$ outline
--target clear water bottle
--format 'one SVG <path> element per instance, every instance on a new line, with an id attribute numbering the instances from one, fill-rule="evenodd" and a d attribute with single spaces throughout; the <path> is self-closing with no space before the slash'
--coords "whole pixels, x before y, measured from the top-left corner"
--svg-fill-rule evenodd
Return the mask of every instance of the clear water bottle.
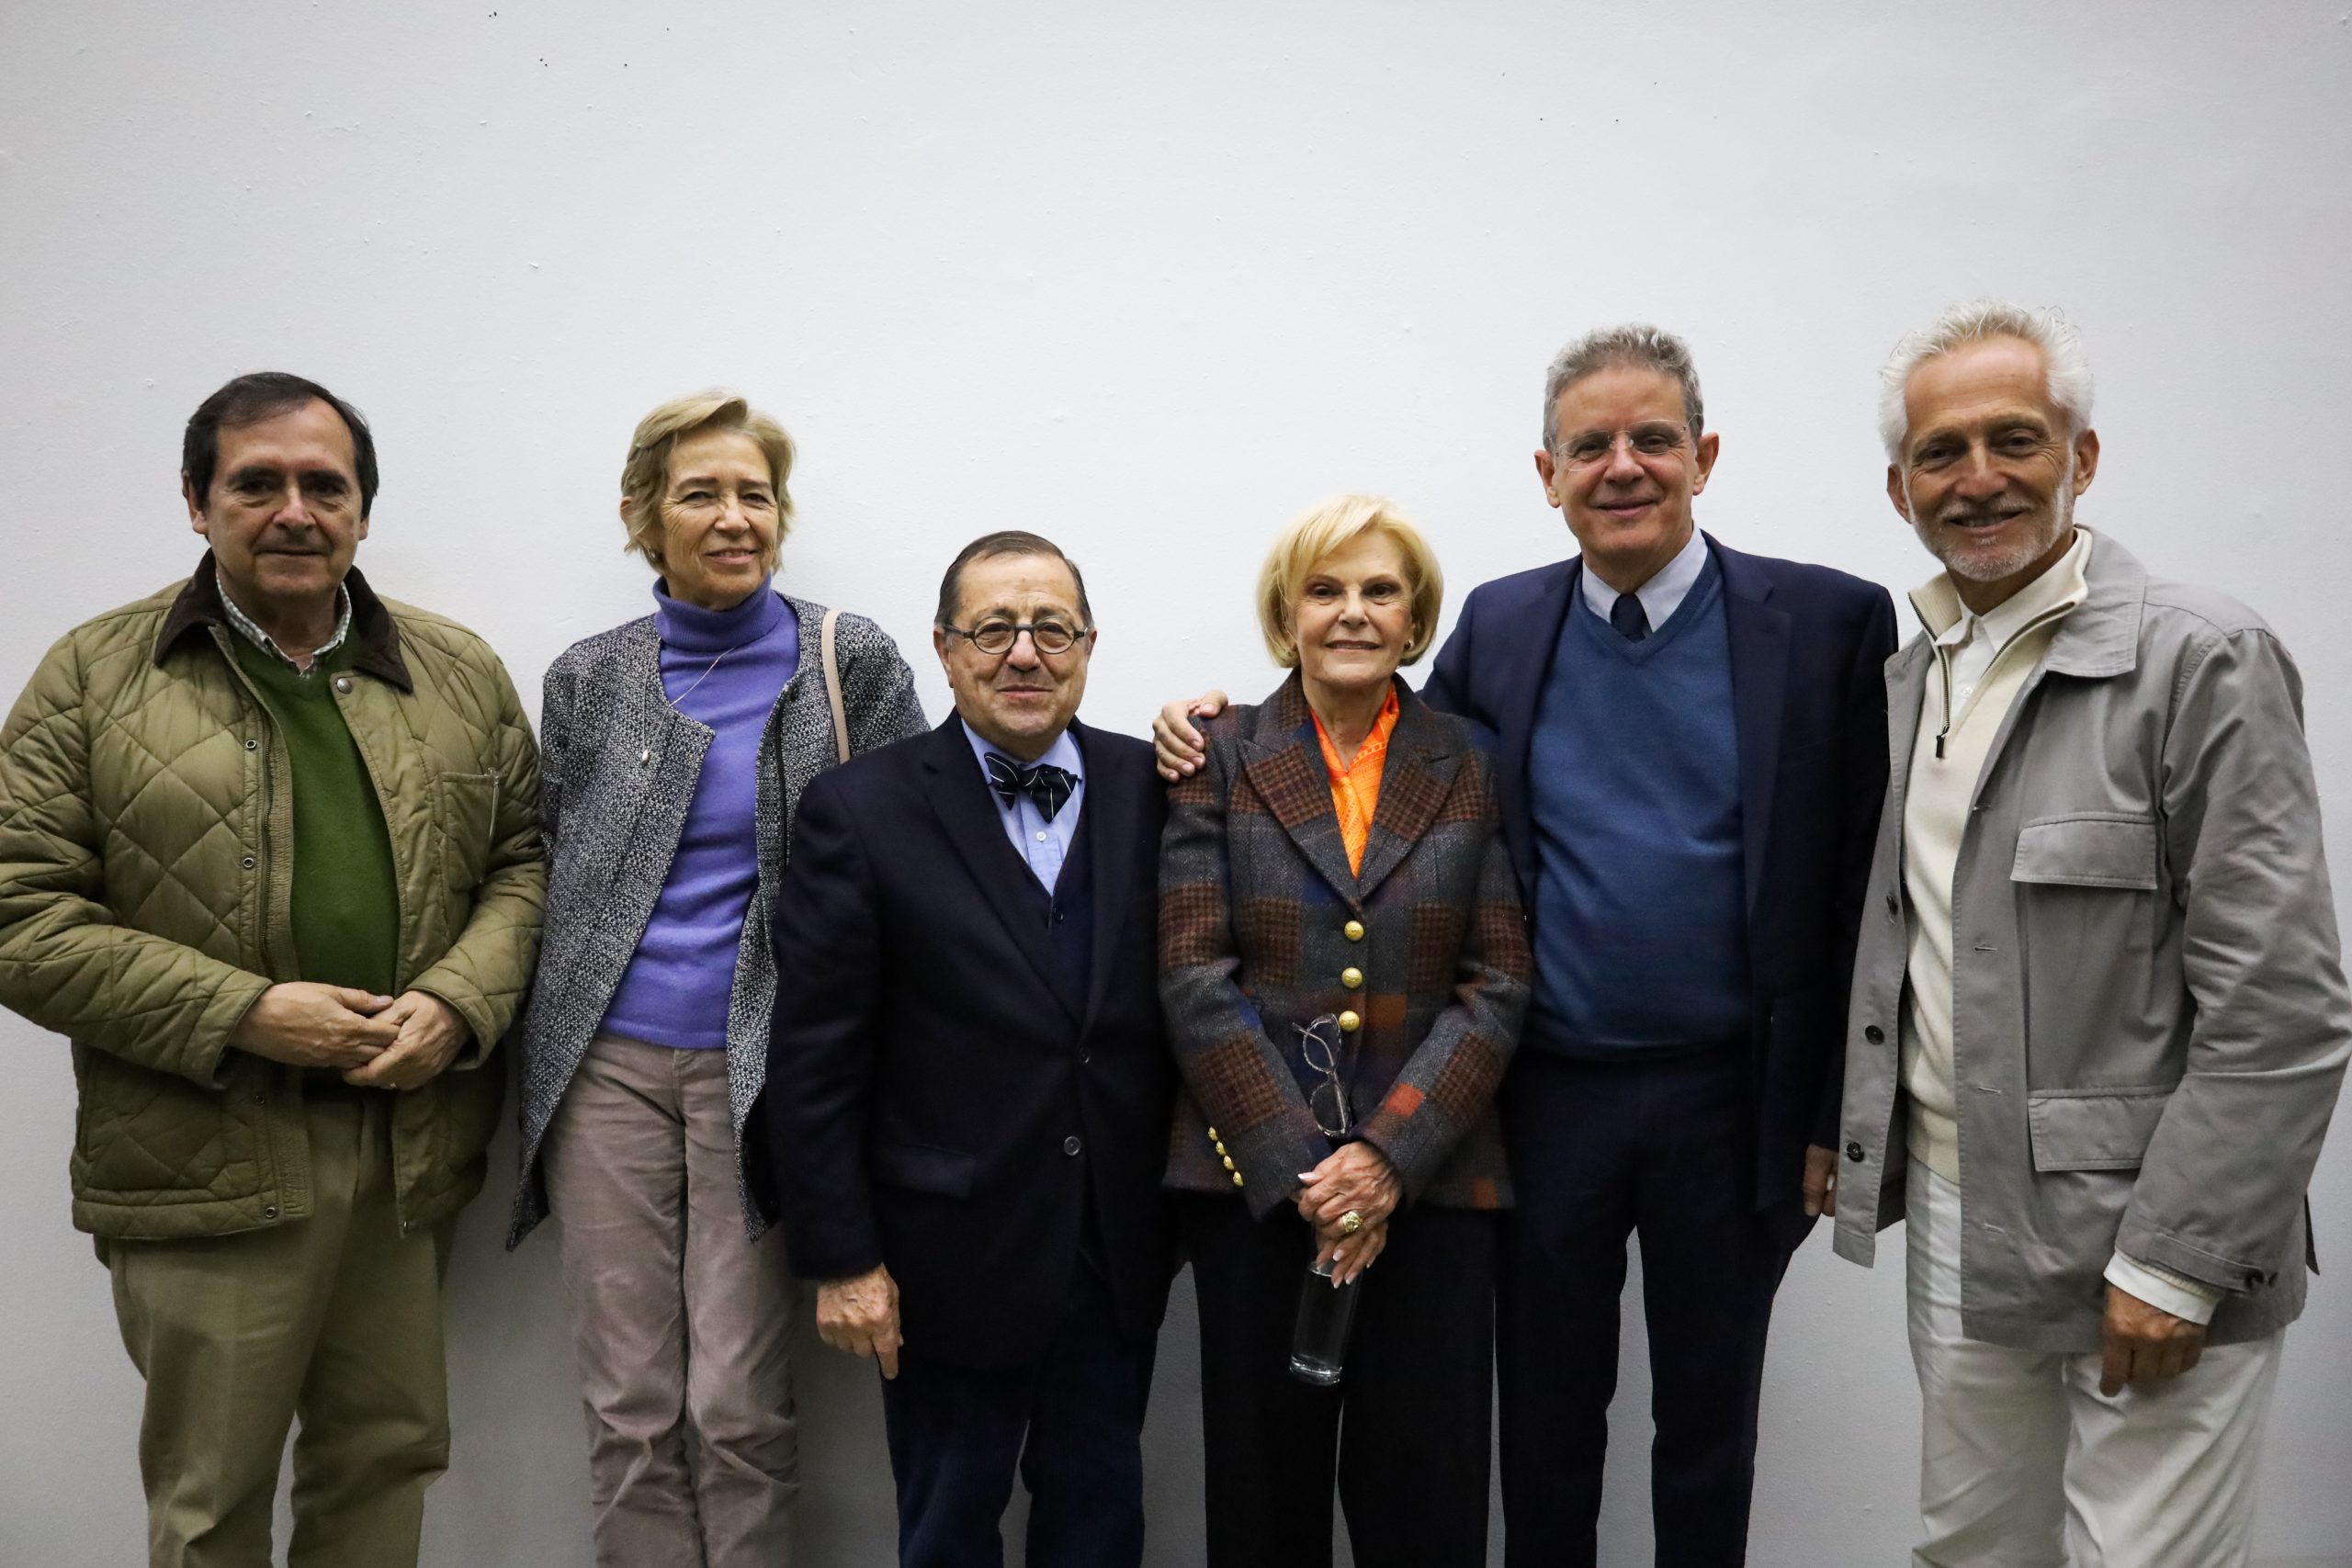
<path id="1" fill-rule="evenodd" d="M 1303 1382 L 1321 1386 L 1336 1385 L 1341 1379 L 1347 1347 L 1363 1277 L 1335 1286 L 1331 1261 L 1311 1263 L 1302 1285 L 1290 1365 L 1291 1372 Z"/>

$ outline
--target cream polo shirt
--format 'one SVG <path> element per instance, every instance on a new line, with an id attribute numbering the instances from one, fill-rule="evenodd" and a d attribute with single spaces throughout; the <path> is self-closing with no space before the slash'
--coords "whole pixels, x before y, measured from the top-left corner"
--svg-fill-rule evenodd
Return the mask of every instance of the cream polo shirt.
<path id="1" fill-rule="evenodd" d="M 1901 1055 L 1902 1080 L 1910 1101 L 1907 1141 L 1910 1156 L 1950 1181 L 1961 1181 L 1953 1045 L 1953 924 L 1951 891 L 1961 841 L 1993 743 L 2065 615 L 2086 599 L 2090 533 L 2077 526 L 2073 546 L 2052 568 L 1982 617 L 1963 606 L 1947 574 L 1940 574 L 1910 595 L 1915 609 L 1932 638 L 1939 670 L 1926 684 L 1903 812 L 1905 886 L 1911 914 Z M 2209 1321 L 2219 1293 L 2167 1271 L 2153 1270 L 2117 1253 L 2107 1271 L 2108 1280 L 2161 1309 L 2199 1323 Z"/>

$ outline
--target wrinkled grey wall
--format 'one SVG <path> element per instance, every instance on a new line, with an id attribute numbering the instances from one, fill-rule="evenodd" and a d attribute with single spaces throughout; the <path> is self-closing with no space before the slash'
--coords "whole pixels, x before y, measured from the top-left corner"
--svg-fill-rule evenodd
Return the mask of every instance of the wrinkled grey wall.
<path id="1" fill-rule="evenodd" d="M 1137 731 L 1164 695 L 1270 686 L 1248 609 L 1250 574 L 1275 526 L 1327 491 L 1385 490 L 1425 523 L 1459 591 L 1566 550 L 1531 475 L 1543 364 L 1574 331 L 1636 314 L 1674 325 L 1695 344 L 1724 453 L 1701 519 L 1742 547 L 1827 560 L 1903 588 L 1928 566 L 1882 496 L 1872 372 L 1897 333 L 1958 295 L 1991 290 L 2069 308 L 2101 373 L 2106 464 L 2083 513 L 2165 571 L 2204 577 L 2256 604 L 2301 654 L 2338 855 L 2352 763 L 2341 468 L 2352 220 L 2352 30 L 2339 4 L 1894 6 L 1867 4 L 1093 5 L 128 4 L 16 0 L 0 10 L 0 453 L 6 547 L 0 685 L 12 694 L 65 626 L 181 575 L 198 553 L 175 494 L 178 426 L 201 395 L 236 370 L 291 367 L 352 396 L 380 431 L 386 483 L 364 564 L 389 592 L 459 616 L 496 642 L 527 692 L 564 644 L 644 609 L 644 573 L 618 553 L 614 482 L 633 420 L 661 398 L 723 381 L 775 409 L 803 443 L 791 587 L 878 616 L 913 654 L 934 716 L 946 694 L 921 646 L 936 574 L 956 545 L 989 527 L 1037 527 L 1083 559 L 1104 626 L 1088 715 Z M 65 1219 L 72 1091 L 62 1042 L 1 1018 L 0 1184 L 9 1344 L 0 1368 L 0 1562 L 112 1568 L 139 1555 L 135 1379 L 116 1339 L 104 1276 Z M 1769 1566 L 1898 1562 L 1912 1534 L 1916 1415 L 1895 1268 L 1855 1271 L 1814 1241 L 1790 1273 L 1769 1379 L 1754 1561 Z M 468 1217 L 449 1292 L 458 1450 L 430 1520 L 434 1564 L 557 1565 L 585 1560 L 583 1454 L 549 1235 L 509 1259 L 494 1245 L 510 1184 L 503 1147 L 490 1192 Z M 2314 1192 L 2329 1272 L 2290 1342 L 2271 1441 L 2261 1539 L 2271 1562 L 2350 1563 L 2352 1156 L 2339 1138 Z M 812 1344 L 804 1359 L 808 1562 L 887 1562 L 892 1518 L 876 1396 L 861 1370 Z M 1155 1564 L 1197 1563 L 1198 1415 L 1184 1282 L 1170 1319 L 1150 1441 Z M 1646 1562 L 1645 1371 L 1627 1359 L 1606 1560 Z"/>

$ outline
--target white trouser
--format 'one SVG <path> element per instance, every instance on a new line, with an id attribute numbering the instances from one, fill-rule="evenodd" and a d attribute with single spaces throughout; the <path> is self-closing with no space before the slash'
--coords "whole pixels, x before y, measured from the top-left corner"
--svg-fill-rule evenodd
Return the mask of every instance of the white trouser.
<path id="1" fill-rule="evenodd" d="M 2206 1349 L 2196 1368 L 2166 1382 L 2132 1386 L 2111 1399 L 2099 1393 L 2101 1355 L 2021 1351 L 1964 1338 L 1961 1323 L 1961 1190 L 1915 1159 L 1907 1181 L 1909 1333 L 1923 1403 L 1921 1506 L 1925 1540 L 1914 1557 L 1915 1568 L 2242 1568 L 2249 1560 L 2260 1441 L 2277 1375 L 2283 1334 L 2250 1344 Z"/>

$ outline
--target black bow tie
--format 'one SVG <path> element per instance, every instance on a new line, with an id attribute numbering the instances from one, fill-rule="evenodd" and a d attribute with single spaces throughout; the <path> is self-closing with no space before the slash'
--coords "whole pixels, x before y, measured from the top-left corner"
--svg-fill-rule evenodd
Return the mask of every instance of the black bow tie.
<path id="1" fill-rule="evenodd" d="M 1022 795 L 1029 798 L 1044 819 L 1050 822 L 1069 798 L 1078 781 L 1075 774 L 1057 766 L 1042 762 L 1024 766 L 996 751 L 984 752 L 984 761 L 992 788 L 1006 807 L 1012 807 Z"/>

